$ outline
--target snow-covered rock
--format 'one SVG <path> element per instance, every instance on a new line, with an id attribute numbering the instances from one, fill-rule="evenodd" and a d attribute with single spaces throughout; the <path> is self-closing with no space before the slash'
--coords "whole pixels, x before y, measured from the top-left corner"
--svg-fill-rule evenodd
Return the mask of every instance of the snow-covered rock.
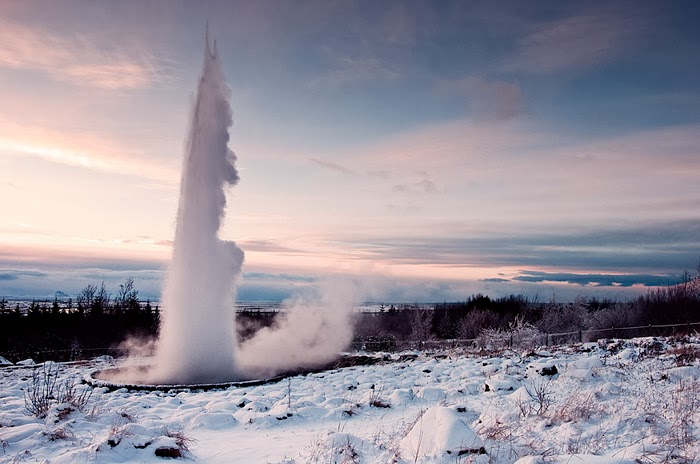
<path id="1" fill-rule="evenodd" d="M 483 389 L 487 392 L 510 391 L 514 391 L 517 387 L 517 380 L 511 376 L 505 375 L 499 375 L 492 378 L 485 380 Z"/>
<path id="2" fill-rule="evenodd" d="M 485 454 L 484 443 L 477 435 L 452 409 L 440 405 L 429 409 L 420 417 L 409 432 L 402 440 L 400 446 L 401 457 L 409 462 L 424 462 L 428 459 L 432 462 L 454 462 L 456 457 L 468 454 L 473 455 Z"/>

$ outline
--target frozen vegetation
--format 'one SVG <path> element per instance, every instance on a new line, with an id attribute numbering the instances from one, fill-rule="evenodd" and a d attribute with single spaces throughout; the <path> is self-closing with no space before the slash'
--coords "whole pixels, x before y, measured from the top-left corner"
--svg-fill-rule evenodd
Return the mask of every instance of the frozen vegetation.
<path id="1" fill-rule="evenodd" d="M 83 364 L 27 363 L 0 368 L 0 462 L 90 463 L 159 462 L 170 457 L 207 463 L 520 463 L 553 462 L 622 463 L 695 462 L 700 456 L 700 360 L 700 337 L 646 338 L 611 340 L 531 350 L 474 353 L 462 351 L 388 353 L 382 363 L 294 376 L 270 384 L 205 391 L 190 390 L 139 392 L 84 385 L 80 381 L 94 371 L 115 364 L 106 356 Z"/>

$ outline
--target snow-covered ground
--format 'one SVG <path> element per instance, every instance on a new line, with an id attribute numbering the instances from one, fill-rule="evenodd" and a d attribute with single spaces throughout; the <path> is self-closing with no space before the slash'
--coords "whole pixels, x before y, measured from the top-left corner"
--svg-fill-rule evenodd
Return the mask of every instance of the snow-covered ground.
<path id="1" fill-rule="evenodd" d="M 52 405 L 45 418 L 37 418 L 25 409 L 25 391 L 32 386 L 33 371 L 43 375 L 44 369 L 28 366 L 0 368 L 0 462 L 92 463 L 163 462 L 165 456 L 181 453 L 183 459 L 206 463 L 510 463 L 515 462 L 608 463 L 692 462 L 700 458 L 700 338 L 678 340 L 645 338 L 636 340 L 586 344 L 530 353 L 505 352 L 493 357 L 456 352 L 414 353 L 418 357 L 376 365 L 351 367 L 291 378 L 267 385 L 202 392 L 134 392 L 96 388 L 81 411 L 67 404 Z M 105 358 L 83 365 L 48 365 L 59 370 L 59 385 L 111 364 Z M 74 397 L 90 386 L 77 385 Z"/>

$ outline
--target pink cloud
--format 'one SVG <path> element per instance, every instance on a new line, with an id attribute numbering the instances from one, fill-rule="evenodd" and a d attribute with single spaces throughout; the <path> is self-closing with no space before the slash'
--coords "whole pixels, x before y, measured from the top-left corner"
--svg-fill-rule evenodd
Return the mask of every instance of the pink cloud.
<path id="1" fill-rule="evenodd" d="M 610 10 L 603 13 L 578 15 L 538 25 L 528 34 L 519 40 L 517 53 L 504 64 L 503 68 L 508 71 L 523 71 L 537 74 L 592 67 L 623 52 L 642 28 L 642 23 L 633 13 Z"/>
<path id="2" fill-rule="evenodd" d="M 136 176 L 167 183 L 176 183 L 179 178 L 176 157 L 169 161 L 157 160 L 119 140 L 89 131 L 68 131 L 29 126 L 22 124 L 16 124 L 0 118 L 0 151 L 17 156 L 30 156 L 57 163 L 95 170 Z"/>
<path id="3" fill-rule="evenodd" d="M 470 107 L 470 113 L 474 118 L 483 119 L 509 119 L 518 115 L 522 108 L 523 95 L 520 86 L 517 82 L 510 82 L 499 80 L 491 80 L 476 76 L 468 76 L 461 79 L 453 80 L 442 80 L 437 82 L 436 87 L 437 91 L 459 96 L 465 98 Z"/>
<path id="4" fill-rule="evenodd" d="M 146 88 L 169 78 L 165 66 L 153 57 L 143 53 L 135 54 L 122 50 L 104 51 L 84 37 L 74 36 L 63 37 L 34 29 L 28 26 L 5 19 L 0 19 L 0 62 L 0 67 L 22 70 L 32 70 L 42 72 L 58 80 L 90 85 L 95 87 L 109 89 L 133 89 Z"/>
<path id="5" fill-rule="evenodd" d="M 338 163 L 331 162 L 317 158 L 313 157 L 309 160 L 317 165 L 329 170 L 334 171 L 340 173 L 344 175 L 357 175 L 357 172 L 354 171 Z"/>
<path id="6" fill-rule="evenodd" d="M 333 56 L 334 63 L 332 68 L 309 81 L 309 87 L 339 87 L 353 83 L 377 81 L 387 81 L 395 79 L 399 77 L 399 73 L 389 67 L 379 59 L 373 57 Z"/>

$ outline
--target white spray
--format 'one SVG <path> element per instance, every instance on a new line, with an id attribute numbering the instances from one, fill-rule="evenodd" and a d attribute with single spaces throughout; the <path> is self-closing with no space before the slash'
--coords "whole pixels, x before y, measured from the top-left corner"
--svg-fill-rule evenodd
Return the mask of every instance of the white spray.
<path id="1" fill-rule="evenodd" d="M 216 51 L 210 49 L 207 35 L 203 70 L 196 96 L 186 145 L 172 262 L 167 273 L 163 295 L 163 319 L 154 362 L 150 369 L 125 367 L 104 375 L 104 379 L 130 383 L 171 384 L 190 384 L 224 382 L 264 377 L 301 368 L 318 367 L 334 359 L 352 340 L 351 309 L 362 293 L 359 283 L 331 279 L 318 287 L 316 296 L 288 301 L 284 312 L 273 327 L 263 329 L 239 348 L 235 335 L 235 314 L 233 308 L 235 284 L 240 275 L 244 254 L 233 242 L 220 240 L 218 234 L 226 205 L 225 188 L 238 182 L 239 177 L 235 165 L 236 157 L 227 145 L 229 138 L 228 129 L 232 124 L 232 112 L 228 101 L 230 92 L 226 84 Z"/>
<path id="2" fill-rule="evenodd" d="M 352 307 L 363 300 L 364 289 L 357 280 L 334 278 L 329 278 L 318 284 L 313 294 L 290 299 L 284 303 L 284 310 L 271 327 L 263 328 L 241 346 L 238 359 L 241 370 L 251 377 L 262 378 L 299 369 L 321 367 L 337 358 L 340 352 L 346 349 L 352 340 L 353 330 Z"/>
<path id="3" fill-rule="evenodd" d="M 207 35 L 204 63 L 195 101 L 186 145 L 172 262 L 167 273 L 163 296 L 163 318 L 155 361 L 148 380 L 154 383 L 188 383 L 230 381 L 238 377 L 235 352 L 236 347 L 233 305 L 236 280 L 240 274 L 244 256 L 243 252 L 234 242 L 219 240 L 218 235 L 226 204 L 225 186 L 237 184 L 239 177 L 235 165 L 236 156 L 227 146 L 229 139 L 228 129 L 232 124 L 232 113 L 229 101 L 230 91 L 227 85 L 217 56 L 216 42 L 211 50 Z"/>

